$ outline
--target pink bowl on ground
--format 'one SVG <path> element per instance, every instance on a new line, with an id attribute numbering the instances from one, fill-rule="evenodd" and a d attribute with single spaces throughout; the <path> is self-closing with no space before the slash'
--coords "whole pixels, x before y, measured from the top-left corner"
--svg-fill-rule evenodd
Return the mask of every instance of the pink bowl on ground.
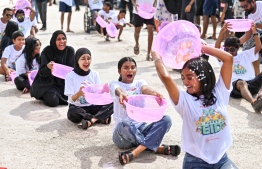
<path id="1" fill-rule="evenodd" d="M 17 0 L 17 2 L 15 4 L 15 8 L 16 10 L 21 9 L 25 12 L 25 16 L 29 16 L 31 11 L 28 9 L 24 9 L 28 6 L 32 7 L 31 6 L 31 3 L 27 0 Z"/>
<path id="2" fill-rule="evenodd" d="M 10 77 L 13 83 L 14 83 L 14 79 L 16 78 L 16 72 L 14 71 L 10 73 Z"/>
<path id="3" fill-rule="evenodd" d="M 230 27 L 232 28 L 228 28 L 229 31 L 236 32 L 245 32 L 250 30 L 252 25 L 253 20 L 249 19 L 229 19 L 225 20 L 226 24 L 227 22 L 232 25 Z"/>
<path id="4" fill-rule="evenodd" d="M 106 28 L 107 34 L 111 37 L 115 37 L 119 34 L 118 33 L 117 29 L 114 23 L 110 22 L 111 23 L 107 24 Z"/>
<path id="5" fill-rule="evenodd" d="M 93 85 L 89 85 L 82 89 L 82 90 L 85 94 L 85 98 L 88 103 L 96 105 L 104 105 L 112 103 L 113 101 L 109 92 L 109 89 L 108 84 L 91 84 Z"/>
<path id="6" fill-rule="evenodd" d="M 98 15 L 96 19 L 96 22 L 103 28 L 104 28 L 108 25 L 106 21 L 100 16 Z"/>
<path id="7" fill-rule="evenodd" d="M 137 14 L 141 17 L 145 19 L 149 19 L 153 18 L 154 14 L 155 14 L 155 10 L 156 10 L 153 6 L 146 4 L 140 4 L 139 3 L 138 10 Z"/>
<path id="8" fill-rule="evenodd" d="M 37 74 L 38 70 L 34 70 L 32 71 L 28 74 L 28 78 L 30 86 L 31 86 Z"/>
<path id="9" fill-rule="evenodd" d="M 165 99 L 161 99 L 161 101 L 158 97 L 149 95 L 130 95 L 132 96 L 128 96 L 128 102 L 124 101 L 126 108 L 127 115 L 132 119 L 139 122 L 152 122 L 159 121 L 164 115 L 165 111 L 168 106 L 168 105 Z"/>
<path id="10" fill-rule="evenodd" d="M 66 75 L 69 73 L 73 70 L 73 68 L 68 66 L 56 63 L 53 64 L 52 74 L 57 77 L 63 79 L 65 79 Z"/>
<path id="11" fill-rule="evenodd" d="M 159 32 L 154 40 L 152 47 L 152 49 L 160 54 L 165 65 L 174 69 L 181 69 L 186 61 L 193 58 L 199 57 L 202 48 L 199 30 L 197 28 L 194 24 L 188 21 L 183 20 L 179 20 L 170 23 L 163 28 Z"/>

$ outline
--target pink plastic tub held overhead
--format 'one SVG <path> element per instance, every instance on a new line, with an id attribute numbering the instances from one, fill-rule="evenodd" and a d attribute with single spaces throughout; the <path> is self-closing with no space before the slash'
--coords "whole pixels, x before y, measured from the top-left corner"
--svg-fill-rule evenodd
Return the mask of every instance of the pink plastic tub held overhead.
<path id="1" fill-rule="evenodd" d="M 195 25 L 188 21 L 182 20 L 178 20 L 180 21 L 175 21 L 170 23 L 163 28 L 159 32 L 154 40 L 152 47 L 152 49 L 160 54 L 165 65 L 174 69 L 181 69 L 186 61 L 190 60 L 188 59 L 199 57 L 199 56 L 201 52 L 201 42 L 200 35 L 199 31 Z"/>
<path id="2" fill-rule="evenodd" d="M 232 25 L 229 27 L 232 27 L 227 29 L 233 32 L 245 32 L 250 30 L 252 25 L 252 20 L 250 19 L 229 19 L 224 21 L 227 22 Z"/>
<path id="3" fill-rule="evenodd" d="M 31 6 L 31 3 L 27 0 L 17 0 L 15 4 L 15 8 L 16 10 L 21 9 L 25 12 L 25 16 L 29 17 L 27 16 L 29 16 L 31 11 L 28 9 L 24 9 L 28 6 L 32 7 Z"/>
<path id="4" fill-rule="evenodd" d="M 73 70 L 73 68 L 68 66 L 56 63 L 53 64 L 52 74 L 57 77 L 63 79 L 65 79 L 66 75 L 69 73 Z"/>
<path id="5" fill-rule="evenodd" d="M 114 23 L 110 22 L 111 23 L 107 24 L 106 28 L 107 34 L 111 37 L 115 37 L 119 34 L 118 33 L 117 29 Z"/>
<path id="6" fill-rule="evenodd" d="M 141 17 L 145 19 L 149 19 L 153 18 L 154 14 L 155 14 L 155 10 L 156 10 L 153 6 L 146 4 L 140 4 L 139 3 L 138 10 L 137 14 Z"/>
<path id="7" fill-rule="evenodd" d="M 34 70 L 32 71 L 28 74 L 28 78 L 30 85 L 31 86 L 37 74 L 38 70 Z"/>
<path id="8" fill-rule="evenodd" d="M 88 103 L 96 105 L 104 105 L 112 103 L 113 101 L 109 92 L 109 88 L 107 84 L 91 84 L 93 85 L 89 85 L 82 89 L 82 90 L 85 94 L 85 98 Z"/>
<path id="9" fill-rule="evenodd" d="M 103 28 L 104 28 L 108 25 L 104 19 L 100 16 L 98 15 L 96 19 L 96 22 Z"/>
<path id="10" fill-rule="evenodd" d="M 149 95 L 130 95 L 132 96 L 128 96 L 128 102 L 124 101 L 126 108 L 127 115 L 132 119 L 139 122 L 152 122 L 159 121 L 164 115 L 165 111 L 168 106 L 168 105 L 165 99 L 161 99 L 161 101 L 158 97 Z"/>

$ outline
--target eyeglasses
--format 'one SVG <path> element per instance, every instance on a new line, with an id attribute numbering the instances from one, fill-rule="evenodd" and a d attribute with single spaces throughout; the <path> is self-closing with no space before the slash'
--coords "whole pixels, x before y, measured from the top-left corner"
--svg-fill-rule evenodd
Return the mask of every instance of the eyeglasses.
<path id="1" fill-rule="evenodd" d="M 11 14 L 4 14 L 8 17 L 13 17 L 13 15 Z"/>
<path id="2" fill-rule="evenodd" d="M 240 7 L 244 9 L 245 9 L 249 6 L 248 5 L 248 4 L 241 6 Z"/>
<path id="3" fill-rule="evenodd" d="M 25 16 L 17 16 L 17 19 L 21 19 L 25 18 Z"/>
<path id="4" fill-rule="evenodd" d="M 224 51 L 229 52 L 236 52 L 237 48 L 233 47 L 229 48 L 226 47 L 225 46 Z"/>

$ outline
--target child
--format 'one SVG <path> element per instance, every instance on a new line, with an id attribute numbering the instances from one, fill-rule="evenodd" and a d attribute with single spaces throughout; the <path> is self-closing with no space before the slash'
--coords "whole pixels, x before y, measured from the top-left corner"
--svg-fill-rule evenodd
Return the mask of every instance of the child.
<path id="1" fill-rule="evenodd" d="M 236 168 L 232 161 L 227 157 L 226 152 L 232 144 L 232 140 L 229 125 L 227 109 L 231 88 L 232 67 L 233 59 L 229 53 L 203 45 L 202 48 L 202 52 L 215 56 L 223 62 L 220 73 L 220 76 L 217 83 L 214 72 L 210 64 L 205 59 L 199 58 L 191 59 L 185 63 L 182 69 L 181 76 L 184 85 L 187 89 L 187 91 L 181 91 L 173 80 L 168 71 L 164 65 L 160 55 L 153 51 L 152 55 L 155 60 L 155 66 L 159 77 L 164 84 L 168 92 L 172 102 L 176 110 L 180 115 L 183 121 L 182 132 L 182 148 L 186 153 L 184 158 L 183 169 L 194 168 Z"/>
<path id="2" fill-rule="evenodd" d="M 80 123 L 82 120 L 82 129 L 86 129 L 92 126 L 95 122 L 106 124 L 110 124 L 111 120 L 111 116 L 113 113 L 113 103 L 105 105 L 93 105 L 87 102 L 84 97 L 84 93 L 82 90 L 85 84 L 100 84 L 100 79 L 99 74 L 95 71 L 90 69 L 91 59 L 91 52 L 85 48 L 81 48 L 76 51 L 75 57 L 75 63 L 74 70 L 67 75 L 65 81 L 65 93 L 68 97 L 69 107 L 68 111 L 67 116 L 69 120 L 75 123 Z"/>
<path id="3" fill-rule="evenodd" d="M 103 8 L 103 4 L 102 0 L 84 0 L 84 3 L 87 4 L 89 5 L 87 6 L 89 6 L 92 17 L 93 24 L 94 28 L 96 25 L 96 21 L 97 13 Z"/>
<path id="4" fill-rule="evenodd" d="M 115 123 L 113 134 L 113 141 L 115 145 L 119 148 L 124 149 L 128 149 L 136 146 L 132 151 L 128 151 L 119 153 L 119 160 L 122 165 L 124 165 L 130 162 L 142 152 L 147 149 L 151 150 L 155 152 L 170 155 L 170 154 L 176 156 L 180 154 L 180 147 L 176 145 L 168 146 L 170 145 L 165 145 L 159 146 L 164 136 L 169 130 L 172 124 L 170 117 L 166 115 L 162 117 L 159 121 L 148 124 L 144 122 L 138 122 L 134 120 L 129 118 L 126 111 L 123 107 L 123 101 L 126 100 L 128 95 L 141 94 L 153 95 L 158 97 L 162 100 L 162 95 L 148 86 L 144 80 L 134 80 L 136 73 L 136 63 L 134 59 L 130 57 L 123 57 L 118 63 L 118 73 L 120 74 L 119 81 L 115 81 L 110 83 L 110 92 L 112 97 L 114 101 L 114 115 L 113 115 Z"/>
<path id="5" fill-rule="evenodd" d="M 15 66 L 16 66 L 16 77 L 14 81 L 15 85 L 18 90 L 22 90 L 22 93 L 26 93 L 29 92 L 30 86 L 28 79 L 28 73 L 33 70 L 38 70 L 40 62 L 40 53 L 41 43 L 38 39 L 34 38 L 29 38 L 26 40 L 25 47 L 22 52 L 21 56 L 17 59 Z"/>
<path id="6" fill-rule="evenodd" d="M 254 40 L 255 40 L 255 47 L 238 53 L 238 49 L 240 48 L 240 40 L 236 37 L 230 37 L 226 39 L 224 44 L 225 50 L 233 56 L 233 74 L 232 81 L 233 89 L 230 96 L 234 98 L 243 98 L 247 100 L 252 106 L 255 112 L 262 112 L 262 98 L 260 90 L 262 86 L 262 72 L 255 77 L 255 72 L 253 67 L 252 62 L 259 60 L 259 52 L 261 49 L 261 42 L 258 36 L 258 33 L 255 24 L 253 23 L 251 28 Z M 229 24 L 226 22 L 220 32 L 216 45 L 217 49 L 220 46 L 224 35 L 228 28 Z"/>
<path id="7" fill-rule="evenodd" d="M 110 2 L 104 2 L 103 9 L 98 12 L 98 15 L 102 17 L 106 22 L 109 22 L 109 18 L 113 15 L 115 14 L 115 12 L 111 10 L 110 9 L 112 8 Z M 100 33 L 102 37 L 105 36 L 106 36 L 106 39 L 104 40 L 109 41 L 109 36 L 108 36 L 105 28 L 100 27 L 100 25 L 98 24 L 96 24 L 96 30 Z"/>
<path id="8" fill-rule="evenodd" d="M 9 77 L 11 72 L 15 71 L 15 63 L 18 58 L 21 54 L 24 48 L 25 40 L 23 33 L 19 31 L 15 31 L 12 36 L 12 40 L 14 44 L 7 47 L 5 49 L 3 53 L 1 61 L 0 74 L 2 74 L 6 76 L 6 81 L 8 81 L 8 77 Z"/>
<path id="9" fill-rule="evenodd" d="M 126 10 L 124 9 L 120 9 L 118 16 L 117 14 L 114 14 L 114 15 L 109 18 L 111 18 L 110 22 L 114 23 L 116 26 L 118 30 L 119 28 L 118 41 L 123 41 L 120 39 L 121 33 L 122 35 L 123 27 L 126 25 L 130 26 L 128 27 L 133 27 L 133 25 L 129 23 L 125 20 Z"/>

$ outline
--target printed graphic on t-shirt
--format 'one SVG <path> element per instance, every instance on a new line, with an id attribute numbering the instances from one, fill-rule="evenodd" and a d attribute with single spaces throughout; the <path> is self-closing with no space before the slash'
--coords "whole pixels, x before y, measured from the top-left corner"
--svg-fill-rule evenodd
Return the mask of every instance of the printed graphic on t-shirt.
<path id="1" fill-rule="evenodd" d="M 139 93 L 135 90 L 138 88 L 131 88 L 133 89 L 128 89 L 126 92 L 126 93 L 128 96 L 133 95 L 137 95 Z"/>
<path id="2" fill-rule="evenodd" d="M 84 97 L 82 96 L 78 98 L 79 103 L 82 104 L 88 104 L 88 103 Z"/>
<path id="3" fill-rule="evenodd" d="M 233 72 L 236 74 L 245 74 L 247 71 L 245 67 L 239 64 L 234 64 L 233 68 Z"/>
<path id="4" fill-rule="evenodd" d="M 1 40 L 4 34 L 4 30 L 0 30 L 0 40 Z"/>
<path id="5" fill-rule="evenodd" d="M 222 130 L 223 130 L 226 125 L 225 120 L 226 120 L 224 116 L 219 112 L 217 112 L 213 109 L 212 108 L 208 109 L 203 109 L 203 113 L 202 115 L 196 123 L 197 128 L 196 131 L 197 132 L 203 135 L 207 135 L 214 134 Z"/>
<path id="6" fill-rule="evenodd" d="M 93 3 L 94 4 L 98 4 L 99 2 L 99 0 L 94 0 Z"/>
<path id="7" fill-rule="evenodd" d="M 24 26 L 20 25 L 22 26 L 19 26 L 19 31 L 23 32 L 25 30 Z"/>

